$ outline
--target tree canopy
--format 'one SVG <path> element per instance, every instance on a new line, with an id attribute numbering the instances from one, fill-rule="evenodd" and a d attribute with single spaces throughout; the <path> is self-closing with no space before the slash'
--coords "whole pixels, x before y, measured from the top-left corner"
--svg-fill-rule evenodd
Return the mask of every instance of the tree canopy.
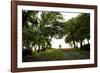
<path id="1" fill-rule="evenodd" d="M 30 48 L 31 45 L 34 46 L 35 50 L 38 46 L 38 51 L 42 49 L 44 49 L 48 47 L 51 47 L 52 46 L 50 41 L 52 41 L 50 40 L 54 37 L 55 38 L 60 38 L 59 35 L 61 35 L 63 24 L 62 26 L 63 22 L 62 24 L 63 16 L 58 12 L 54 12 L 40 11 L 41 12 L 35 11 L 36 12 L 32 11 L 23 11 L 22 15 L 23 13 L 23 44 L 26 48 Z"/>
<path id="2" fill-rule="evenodd" d="M 90 37 L 90 14 L 88 13 L 81 13 L 76 17 L 74 17 L 68 20 L 64 20 L 63 15 L 59 12 L 42 11 L 31 11 L 23 10 L 22 13 L 22 34 L 23 48 L 28 49 L 32 48 L 33 46 L 35 50 L 39 51 L 44 50 L 49 47 L 52 47 L 51 42 L 52 38 L 60 39 L 65 36 L 66 36 L 65 41 L 67 43 L 72 43 L 74 46 L 74 48 L 77 47 L 77 42 L 80 42 L 80 47 L 82 47 L 82 43 L 86 38 L 89 43 Z M 36 49 L 37 47 L 38 49 L 38 50 Z"/>
<path id="3" fill-rule="evenodd" d="M 74 18 L 72 18 L 65 22 L 64 27 L 64 31 L 66 35 L 67 35 L 65 40 L 67 43 L 72 42 L 73 42 L 74 46 L 75 47 L 76 47 L 75 42 L 80 42 L 80 47 L 82 47 L 82 41 L 86 39 L 87 39 L 88 42 L 90 38 L 90 14 L 88 13 L 81 13 L 81 14 Z"/>

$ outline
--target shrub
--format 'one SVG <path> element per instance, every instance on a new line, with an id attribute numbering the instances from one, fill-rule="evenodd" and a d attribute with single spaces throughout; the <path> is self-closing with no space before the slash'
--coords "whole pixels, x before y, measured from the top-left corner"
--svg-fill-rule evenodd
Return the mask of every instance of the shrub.
<path id="1" fill-rule="evenodd" d="M 80 50 L 90 51 L 90 44 L 85 44 L 87 45 L 82 46 Z"/>
<path id="2" fill-rule="evenodd" d="M 22 52 L 23 58 L 25 56 L 32 55 L 32 49 L 23 49 Z"/>

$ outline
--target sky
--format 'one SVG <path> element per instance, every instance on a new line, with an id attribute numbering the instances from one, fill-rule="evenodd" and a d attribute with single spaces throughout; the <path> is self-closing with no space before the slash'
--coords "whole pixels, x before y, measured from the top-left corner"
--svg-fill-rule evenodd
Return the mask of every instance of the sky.
<path id="1" fill-rule="evenodd" d="M 69 12 L 71 13 L 65 12 L 60 12 L 63 16 L 64 19 L 67 20 L 73 17 L 75 17 L 79 15 L 81 13 L 73 13 Z M 42 19 L 41 18 L 41 12 L 38 13 L 38 18 Z"/>
<path id="2" fill-rule="evenodd" d="M 81 13 L 71 13 L 61 12 L 61 14 L 62 14 L 64 19 L 67 20 L 73 18 L 71 17 L 75 17 L 79 15 Z"/>

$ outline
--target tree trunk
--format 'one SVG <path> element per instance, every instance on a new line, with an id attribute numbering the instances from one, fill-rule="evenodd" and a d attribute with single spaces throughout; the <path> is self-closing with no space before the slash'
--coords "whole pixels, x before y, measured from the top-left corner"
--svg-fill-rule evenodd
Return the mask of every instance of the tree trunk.
<path id="1" fill-rule="evenodd" d="M 26 49 L 29 49 L 29 45 L 26 45 Z"/>
<path id="2" fill-rule="evenodd" d="M 80 40 L 80 49 L 82 46 L 82 40 Z"/>
<path id="3" fill-rule="evenodd" d="M 75 44 L 75 39 L 74 41 L 73 39 L 74 49 L 76 45 Z"/>
<path id="4" fill-rule="evenodd" d="M 38 49 L 37 52 L 40 52 L 40 45 L 38 45 Z"/>
<path id="5" fill-rule="evenodd" d="M 87 39 L 88 45 L 89 43 L 89 39 Z"/>
<path id="6" fill-rule="evenodd" d="M 34 47 L 36 52 L 36 45 Z"/>

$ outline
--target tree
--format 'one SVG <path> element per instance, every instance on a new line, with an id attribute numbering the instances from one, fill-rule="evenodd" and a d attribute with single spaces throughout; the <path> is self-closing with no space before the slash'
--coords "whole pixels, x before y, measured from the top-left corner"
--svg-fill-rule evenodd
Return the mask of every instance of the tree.
<path id="1" fill-rule="evenodd" d="M 41 32 L 41 34 L 44 38 L 45 36 L 44 40 L 44 44 L 41 45 L 46 47 L 42 47 L 42 49 L 45 48 L 53 46 L 51 45 L 51 41 L 53 37 L 56 38 L 60 38 L 58 36 L 62 34 L 60 34 L 62 30 L 62 25 L 63 27 L 62 22 L 63 18 L 61 14 L 58 12 L 52 12 L 42 11 L 41 14 L 39 25 L 40 25 L 39 29 Z M 42 40 L 43 42 L 43 39 Z"/>
<path id="2" fill-rule="evenodd" d="M 31 11 L 23 10 L 22 13 L 22 33 L 23 37 L 22 35 L 23 45 L 23 49 L 25 45 L 26 50 L 27 49 L 29 49 L 32 42 L 33 36 L 32 37 L 33 33 L 33 29 L 32 26 L 35 27 L 36 27 L 38 23 L 37 18 L 37 13 L 39 12 L 35 11 Z"/>
<path id="3" fill-rule="evenodd" d="M 68 43 L 73 42 L 74 46 L 75 49 L 76 45 L 76 42 L 75 42 L 77 39 L 76 31 L 77 27 L 76 25 L 75 18 L 71 18 L 73 19 L 69 19 L 66 23 L 65 21 L 64 29 L 65 30 L 63 30 L 66 36 L 65 42 Z"/>
<path id="4" fill-rule="evenodd" d="M 90 37 L 90 14 L 88 13 L 81 13 L 80 15 L 76 17 L 76 22 L 78 26 L 79 24 L 79 28 L 77 29 L 77 33 L 76 34 L 78 35 L 78 39 L 80 42 L 80 47 L 82 47 L 82 41 L 86 39 L 89 41 Z"/>
<path id="5" fill-rule="evenodd" d="M 90 36 L 90 14 L 86 13 L 81 13 L 81 14 L 74 18 L 72 18 L 65 22 L 63 32 L 64 30 L 64 32 L 66 36 L 65 42 L 68 43 L 73 42 L 74 46 L 75 49 L 76 46 L 76 42 L 80 42 L 80 47 L 82 47 L 82 44 L 83 40 L 87 39 L 89 42 Z"/>
<path id="6" fill-rule="evenodd" d="M 59 34 L 61 32 L 63 25 L 63 21 L 62 23 L 63 19 L 63 16 L 59 13 L 61 12 L 51 12 L 43 11 L 41 15 L 41 30 L 45 29 L 43 32 L 45 33 L 43 34 L 51 38 L 55 37 L 56 38 Z"/>
<path id="7" fill-rule="evenodd" d="M 23 27 L 22 25 L 23 29 L 23 46 L 25 46 L 27 48 L 31 48 L 30 45 L 32 45 L 35 49 L 35 51 L 37 47 L 39 52 L 40 51 L 43 50 L 41 49 L 45 50 L 45 48 L 50 47 L 52 46 L 50 42 L 53 37 L 60 37 L 58 36 L 60 32 L 60 35 L 61 35 L 61 34 L 60 30 L 61 32 L 62 24 L 62 19 L 63 19 L 62 15 L 58 12 L 54 12 L 40 11 L 41 12 L 35 11 L 22 11 L 23 13 L 22 12 L 23 16 L 22 14 L 23 18 L 22 17 L 23 21 Z"/>

